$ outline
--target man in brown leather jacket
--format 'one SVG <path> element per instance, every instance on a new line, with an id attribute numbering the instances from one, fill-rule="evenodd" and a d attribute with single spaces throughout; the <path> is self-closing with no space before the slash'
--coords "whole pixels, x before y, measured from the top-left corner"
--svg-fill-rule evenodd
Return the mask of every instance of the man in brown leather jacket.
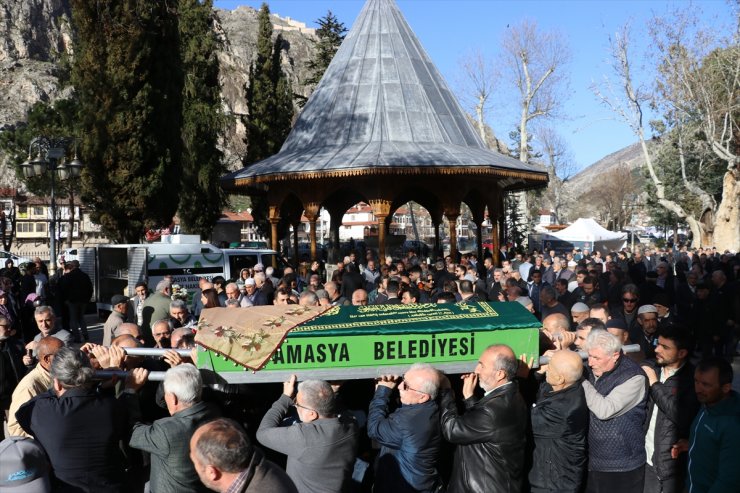
<path id="1" fill-rule="evenodd" d="M 465 408 L 464 414 L 458 414 L 455 400 L 448 381 L 444 378 L 441 399 L 441 419 L 443 436 L 451 443 L 457 445 L 448 493 L 479 491 L 493 491 L 501 493 L 520 492 L 522 488 L 525 454 L 525 438 L 528 410 L 514 380 L 517 369 L 517 360 L 511 348 L 505 345 L 492 345 L 486 349 L 480 358 L 474 373 L 463 376 L 463 393 Z M 480 386 L 485 393 L 481 398 L 474 396 L 476 386 Z"/>

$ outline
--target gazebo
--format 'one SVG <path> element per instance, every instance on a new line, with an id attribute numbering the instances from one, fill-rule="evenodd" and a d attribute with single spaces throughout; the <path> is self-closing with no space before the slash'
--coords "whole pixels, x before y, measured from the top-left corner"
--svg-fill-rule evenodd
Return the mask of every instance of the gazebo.
<path id="1" fill-rule="evenodd" d="M 449 220 L 450 248 L 453 259 L 457 252 L 456 224 L 463 201 L 469 208 L 477 226 L 479 257 L 482 249 L 481 229 L 487 206 L 493 227 L 493 238 L 498 242 L 498 231 L 503 219 L 503 198 L 506 192 L 543 187 L 549 177 L 543 167 L 522 162 L 487 148 L 409 26 L 393 0 L 367 0 L 359 16 L 303 110 L 279 153 L 223 177 L 222 186 L 228 191 L 249 195 L 263 194 L 268 202 L 272 249 L 278 249 L 278 222 L 287 217 L 296 231 L 303 213 L 308 220 L 311 258 L 317 259 L 316 224 L 322 206 L 330 213 L 333 244 L 338 245 L 338 232 L 345 211 L 358 202 L 368 202 L 378 223 L 378 252 L 381 259 L 385 257 L 385 240 L 392 213 L 411 199 L 428 209 L 435 227 L 437 249 L 439 245 L 439 226 L 444 219 Z"/>

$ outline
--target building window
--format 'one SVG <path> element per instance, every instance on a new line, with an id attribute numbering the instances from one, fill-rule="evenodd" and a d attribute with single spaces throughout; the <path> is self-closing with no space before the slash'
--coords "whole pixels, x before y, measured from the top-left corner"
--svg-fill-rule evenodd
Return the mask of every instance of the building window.
<path id="1" fill-rule="evenodd" d="M 43 207 L 35 206 L 33 208 L 33 214 L 37 216 L 42 216 L 44 213 Z"/>
<path id="2" fill-rule="evenodd" d="M 20 222 L 16 224 L 17 232 L 20 233 L 29 233 L 33 232 L 33 224 L 31 223 Z"/>
<path id="3" fill-rule="evenodd" d="M 35 231 L 38 233 L 46 233 L 47 227 L 46 223 L 36 223 L 35 226 Z"/>

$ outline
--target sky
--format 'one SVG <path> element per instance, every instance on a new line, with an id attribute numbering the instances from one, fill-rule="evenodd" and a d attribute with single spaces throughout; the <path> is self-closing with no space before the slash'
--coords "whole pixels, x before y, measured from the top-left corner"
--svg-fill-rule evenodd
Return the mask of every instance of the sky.
<path id="1" fill-rule="evenodd" d="M 591 86 L 601 84 L 605 75 L 609 73 L 608 62 L 609 38 L 628 22 L 631 26 L 635 54 L 643 53 L 651 49 L 646 29 L 654 15 L 664 15 L 677 7 L 691 6 L 704 23 L 726 22 L 730 14 L 729 0 L 700 0 L 695 2 L 643 0 L 599 1 L 593 0 L 560 1 L 494 0 L 396 0 L 400 10 L 453 91 L 459 94 L 462 79 L 459 61 L 475 49 L 493 61 L 501 54 L 501 45 L 508 28 L 524 20 L 535 21 L 542 31 L 559 31 L 565 38 L 571 50 L 571 61 L 566 68 L 570 74 L 569 90 L 563 99 L 562 118 L 551 122 L 569 146 L 576 170 L 587 167 L 600 159 L 637 141 L 631 130 L 600 102 Z M 271 0 L 268 4 L 272 13 L 304 22 L 310 27 L 317 27 L 315 21 L 331 10 L 349 30 L 364 4 L 364 0 Z M 494 129 L 497 137 L 511 146 L 509 134 L 518 124 L 519 118 L 511 93 L 503 87 L 494 99 L 493 107 L 488 111 L 487 123 Z M 216 8 L 233 9 L 240 5 L 259 8 L 262 0 L 215 0 Z M 650 85 L 651 70 L 639 64 L 635 67 L 636 81 Z"/>

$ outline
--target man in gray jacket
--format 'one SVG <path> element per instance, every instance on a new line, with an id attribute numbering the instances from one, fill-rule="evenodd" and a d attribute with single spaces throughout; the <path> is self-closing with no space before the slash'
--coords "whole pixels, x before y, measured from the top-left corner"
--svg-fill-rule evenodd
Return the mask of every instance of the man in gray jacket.
<path id="1" fill-rule="evenodd" d="M 200 481 L 189 456 L 189 442 L 194 432 L 200 425 L 217 417 L 218 413 L 207 404 L 201 401 L 202 381 L 199 371 L 191 364 L 184 364 L 168 369 L 164 379 L 165 402 L 172 417 L 160 419 L 149 425 L 137 422 L 133 430 L 129 446 L 151 453 L 151 470 L 149 486 L 150 493 L 184 493 L 209 491 Z M 134 418 L 140 417 L 140 412 L 137 408 L 138 400 L 132 399 L 134 406 L 132 414 Z"/>
<path id="2" fill-rule="evenodd" d="M 348 491 L 358 446 L 359 430 L 353 419 L 337 416 L 335 408 L 335 395 L 328 381 L 310 380 L 299 383 L 294 402 L 292 398 L 295 392 L 296 376 L 292 375 L 284 384 L 283 393 L 264 416 L 257 432 L 257 439 L 263 445 L 288 456 L 286 471 L 295 484 L 300 493 L 317 492 L 339 492 Z M 280 427 L 291 405 L 295 406 L 300 422 L 289 426 Z"/>

